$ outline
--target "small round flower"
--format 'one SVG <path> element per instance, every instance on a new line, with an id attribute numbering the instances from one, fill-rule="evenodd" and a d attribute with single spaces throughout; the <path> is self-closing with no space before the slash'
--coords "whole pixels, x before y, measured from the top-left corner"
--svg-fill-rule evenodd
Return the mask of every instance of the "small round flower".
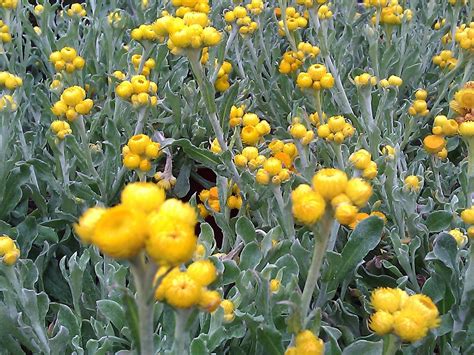
<path id="1" fill-rule="evenodd" d="M 419 178 L 415 175 L 410 175 L 405 178 L 404 183 L 405 184 L 404 186 L 408 191 L 415 192 L 419 191 L 420 187 L 420 183 Z"/>
<path id="2" fill-rule="evenodd" d="M 220 307 L 222 307 L 224 311 L 224 321 L 225 323 L 229 323 L 233 321 L 235 317 L 234 311 L 235 309 L 234 303 L 230 300 L 225 300 L 222 300 L 220 304 Z"/>
<path id="3" fill-rule="evenodd" d="M 242 140 L 244 144 L 251 145 L 256 145 L 260 139 L 260 135 L 257 130 L 256 127 L 252 126 L 246 126 L 242 128 L 241 135 Z"/>
<path id="4" fill-rule="evenodd" d="M 452 229 L 454 230 L 450 230 L 449 233 L 455 240 L 459 248 L 461 248 L 465 246 L 467 242 L 467 236 L 458 229 Z"/>
<path id="5" fill-rule="evenodd" d="M 438 153 L 445 147 L 446 143 L 445 139 L 441 136 L 435 135 L 429 135 L 424 138 L 423 143 L 425 150 L 429 153 L 434 154 Z"/>
<path id="6" fill-rule="evenodd" d="M 372 195 L 372 188 L 370 184 L 362 179 L 358 178 L 351 178 L 347 183 L 345 191 L 346 194 L 357 207 L 363 207 L 368 201 Z"/>
<path id="7" fill-rule="evenodd" d="M 297 221 L 303 224 L 310 225 L 314 224 L 321 218 L 325 211 L 326 204 L 322 196 L 318 193 L 311 189 L 309 185 L 304 184 L 300 185 L 293 191 L 291 196 L 293 205 L 292 206 L 292 211 L 293 215 Z"/>
<path id="8" fill-rule="evenodd" d="M 406 292 L 398 288 L 394 289 L 390 288 L 378 288 L 371 292 L 371 304 L 373 308 L 377 311 L 385 311 L 391 313 L 398 311 L 402 307 L 408 296 Z"/>
<path id="9" fill-rule="evenodd" d="M 2 235 L 1 237 L 0 235 L 0 255 L 3 255 L 7 253 L 16 248 L 16 246 L 14 242 L 10 237 L 6 235 Z"/>
<path id="10" fill-rule="evenodd" d="M 123 190 L 121 196 L 121 201 L 123 205 L 129 208 L 137 210 L 147 214 L 153 211 L 158 210 L 165 200 L 165 192 L 154 183 L 140 182 L 135 182 L 127 185 Z"/>
<path id="11" fill-rule="evenodd" d="M 216 280 L 217 276 L 217 272 L 216 268 L 214 264 L 211 260 L 199 260 L 194 262 L 188 266 L 187 271 L 188 275 L 193 278 L 196 282 L 202 286 L 207 286 Z"/>
<path id="12" fill-rule="evenodd" d="M 267 159 L 264 164 L 263 167 L 267 173 L 268 172 L 271 176 L 277 175 L 279 174 L 283 167 L 282 168 L 282 163 L 279 159 L 272 157 L 268 159 Z"/>
<path id="13" fill-rule="evenodd" d="M 335 217 L 340 224 L 345 225 L 350 225 L 356 218 L 358 211 L 357 207 L 349 203 L 342 203 L 337 206 L 335 210 Z"/>
<path id="14" fill-rule="evenodd" d="M 95 228 L 97 223 L 106 211 L 106 209 L 101 207 L 94 207 L 88 209 L 79 219 L 78 223 L 74 224 L 74 229 L 75 233 L 79 236 L 84 243 L 91 243 Z"/>
<path id="15" fill-rule="evenodd" d="M 418 294 L 408 297 L 408 298 L 403 305 L 403 309 L 411 309 L 415 312 L 418 312 L 421 316 L 425 318 L 426 323 L 429 329 L 432 329 L 438 327 L 440 322 L 439 316 L 439 312 L 437 307 L 434 303 L 431 298 L 423 294 Z"/>
<path id="16" fill-rule="evenodd" d="M 270 289 L 272 293 L 277 293 L 279 291 L 281 284 L 280 280 L 276 279 L 272 279 L 271 281 L 270 279 Z"/>
<path id="17" fill-rule="evenodd" d="M 147 234 L 146 221 L 145 215 L 140 212 L 121 205 L 119 205 L 106 210 L 100 218 L 95 226 L 94 232 L 92 238 L 92 243 L 98 247 L 104 254 L 116 259 L 129 259 L 133 257 L 144 247 Z"/>
<path id="18" fill-rule="evenodd" d="M 179 272 L 170 282 L 165 292 L 165 296 L 167 303 L 176 308 L 189 308 L 195 305 L 199 302 L 201 295 L 202 290 L 200 285 L 195 281 L 185 272 Z"/>
<path id="19" fill-rule="evenodd" d="M 201 293 L 201 296 L 199 302 L 199 307 L 200 307 L 208 312 L 212 312 L 216 310 L 219 306 L 221 302 L 221 298 L 220 293 L 214 290 L 209 290 L 203 289 Z"/>
<path id="20" fill-rule="evenodd" d="M 325 200 L 329 201 L 338 195 L 344 193 L 348 180 L 346 173 L 340 170 L 336 169 L 322 169 L 316 173 L 312 179 L 313 187 Z"/>
<path id="21" fill-rule="evenodd" d="M 362 170 L 366 169 L 369 165 L 371 161 L 371 155 L 368 151 L 364 149 L 360 149 L 352 154 L 349 158 L 349 161 L 353 164 L 356 169 Z"/>
<path id="22" fill-rule="evenodd" d="M 296 337 L 295 342 L 296 344 L 297 354 L 305 354 L 322 355 L 324 352 L 324 345 L 323 341 L 316 336 L 309 330 L 304 330 L 299 333 Z"/>
<path id="23" fill-rule="evenodd" d="M 467 122 L 462 122 L 459 126 L 459 134 L 464 137 L 473 137 L 474 135 L 474 121 L 465 121 Z"/>
<path id="24" fill-rule="evenodd" d="M 20 256 L 20 251 L 19 249 L 15 247 L 15 248 L 8 252 L 3 256 L 3 263 L 8 266 L 10 266 L 14 265 Z"/>
<path id="25" fill-rule="evenodd" d="M 465 223 L 470 225 L 474 225 L 474 207 L 469 208 L 461 212 L 461 218 Z"/>
<path id="26" fill-rule="evenodd" d="M 394 317 L 391 313 L 384 311 L 376 311 L 370 318 L 369 326 L 372 331 L 374 331 L 377 335 L 381 336 L 385 335 L 391 332 L 393 328 Z"/>

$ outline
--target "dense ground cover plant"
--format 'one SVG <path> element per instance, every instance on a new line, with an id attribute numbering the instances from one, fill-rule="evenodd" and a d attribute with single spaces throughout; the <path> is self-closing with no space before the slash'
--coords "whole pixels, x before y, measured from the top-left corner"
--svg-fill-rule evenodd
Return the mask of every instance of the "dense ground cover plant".
<path id="1" fill-rule="evenodd" d="M 0 347 L 2 353 L 279 354 L 469 354 L 474 352 L 474 70 L 474 1 L 338 0 L 221 1 L 195 0 L 90 1 L 68 5 L 58 1 L 31 3 L 20 0 L 0 0 Z"/>

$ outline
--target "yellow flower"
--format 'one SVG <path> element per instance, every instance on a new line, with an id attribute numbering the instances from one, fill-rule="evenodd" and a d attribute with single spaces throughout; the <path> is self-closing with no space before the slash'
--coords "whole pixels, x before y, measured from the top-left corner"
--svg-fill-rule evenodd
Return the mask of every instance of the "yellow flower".
<path id="1" fill-rule="evenodd" d="M 16 248 L 16 246 L 14 242 L 10 237 L 6 235 L 2 235 L 1 237 L 0 235 L 0 256 L 1 256 L 7 253 Z"/>
<path id="2" fill-rule="evenodd" d="M 382 336 L 391 332 L 393 328 L 393 323 L 394 321 L 393 316 L 391 313 L 384 311 L 377 311 L 371 316 L 369 324 L 370 329 L 374 331 L 378 335 Z"/>
<path id="3" fill-rule="evenodd" d="M 282 163 L 279 159 L 272 157 L 268 159 L 264 163 L 263 167 L 267 173 L 271 176 L 278 175 L 281 171 L 283 167 L 282 168 Z"/>
<path id="4" fill-rule="evenodd" d="M 452 229 L 454 230 L 450 230 L 449 233 L 455 240 L 459 248 L 461 248 L 465 246 L 467 242 L 467 236 L 462 233 L 459 229 Z"/>
<path id="5" fill-rule="evenodd" d="M 429 153 L 434 154 L 438 153 L 445 147 L 446 143 L 445 139 L 441 136 L 435 135 L 429 135 L 424 138 L 423 143 L 425 150 Z"/>
<path id="6" fill-rule="evenodd" d="M 138 182 L 127 184 L 127 186 L 123 189 L 121 196 L 121 201 L 123 205 L 131 209 L 134 209 L 143 212 L 147 214 L 153 211 L 158 210 L 165 200 L 165 192 L 154 183 Z"/>
<path id="7" fill-rule="evenodd" d="M 167 288 L 165 292 L 165 296 L 167 303 L 174 307 L 179 308 L 189 308 L 195 305 L 199 302 L 201 295 L 201 286 L 195 281 L 185 272 L 179 272 L 171 279 Z"/>
<path id="8" fill-rule="evenodd" d="M 74 224 L 74 230 L 77 235 L 81 238 L 82 242 L 87 243 L 91 243 L 95 228 L 99 220 L 103 215 L 106 211 L 106 209 L 101 207 L 94 207 L 88 209 L 79 219 L 78 223 Z"/>
<path id="9" fill-rule="evenodd" d="M 422 294 L 417 294 L 409 297 L 408 298 L 403 305 L 403 310 L 410 309 L 417 313 L 424 318 L 429 329 L 432 329 L 438 327 L 440 322 L 439 313 L 438 309 L 430 297 Z"/>
<path id="10" fill-rule="evenodd" d="M 378 288 L 371 292 L 371 304 L 373 308 L 377 311 L 385 311 L 391 313 L 393 313 L 401 309 L 408 296 L 406 292 L 400 289 L 396 288 Z"/>
<path id="11" fill-rule="evenodd" d="M 322 169 L 316 173 L 312 179 L 313 187 L 325 200 L 329 201 L 338 195 L 344 193 L 348 180 L 346 173 L 340 170 L 336 169 Z"/>
<path id="12" fill-rule="evenodd" d="M 216 280 L 217 276 L 217 272 L 216 268 L 214 264 L 211 260 L 199 260 L 194 262 L 188 266 L 187 271 L 188 275 L 193 278 L 196 282 L 202 286 L 207 286 Z"/>
<path id="13" fill-rule="evenodd" d="M 324 345 L 323 341 L 316 336 L 309 330 L 304 330 L 299 333 L 296 337 L 295 343 L 296 343 L 297 354 L 301 354 L 322 355 L 324 352 Z"/>
<path id="14" fill-rule="evenodd" d="M 280 280 L 276 279 L 272 279 L 271 281 L 270 279 L 270 289 L 272 293 L 277 293 L 279 291 L 281 283 Z"/>
<path id="15" fill-rule="evenodd" d="M 211 290 L 203 289 L 201 293 L 201 296 L 199 302 L 199 307 L 200 307 L 208 312 L 212 312 L 216 310 L 219 306 L 221 302 L 221 298 L 220 294 L 216 291 L 215 290 Z"/>
<path id="16" fill-rule="evenodd" d="M 419 178 L 415 175 L 410 175 L 405 178 L 404 183 L 405 184 L 404 187 L 409 191 L 415 192 L 419 190 L 420 188 L 420 183 Z"/>
<path id="17" fill-rule="evenodd" d="M 20 251 L 19 249 L 15 247 L 15 248 L 8 252 L 3 256 L 3 263 L 8 266 L 11 266 L 15 264 L 18 259 L 20 255 Z"/>
<path id="18" fill-rule="evenodd" d="M 346 225 L 350 225 L 356 218 L 358 211 L 357 207 L 349 203 L 342 203 L 337 206 L 335 210 L 335 217 L 340 224 Z"/>
<path id="19" fill-rule="evenodd" d="M 459 134 L 464 137 L 473 137 L 474 135 L 474 121 L 464 121 L 466 122 L 462 122 L 459 126 Z"/>
<path id="20" fill-rule="evenodd" d="M 465 210 L 461 212 L 461 217 L 463 221 L 467 224 L 473 225 L 474 223 L 474 207 L 472 207 L 470 208 Z"/>
<path id="21" fill-rule="evenodd" d="M 241 135 L 242 140 L 244 144 L 251 145 L 256 145 L 260 139 L 260 136 L 255 126 L 246 126 L 242 128 Z"/>
<path id="22" fill-rule="evenodd" d="M 372 194 L 372 188 L 370 184 L 362 179 L 358 178 L 351 178 L 347 183 L 345 193 L 357 207 L 363 207 L 367 203 L 370 198 Z"/>
<path id="23" fill-rule="evenodd" d="M 424 316 L 424 315 L 419 313 L 419 310 L 415 309 L 408 308 L 402 310 L 398 312 L 394 315 L 394 321 L 393 326 L 395 334 L 399 336 L 403 341 L 414 342 L 421 339 L 427 335 L 428 329 Z"/>
<path id="24" fill-rule="evenodd" d="M 371 155 L 368 151 L 364 149 L 361 149 L 357 151 L 350 155 L 349 160 L 354 166 L 357 169 L 362 170 L 366 169 L 369 165 L 371 161 Z"/>
<path id="25" fill-rule="evenodd" d="M 175 199 L 167 199 L 160 208 L 159 213 L 159 217 L 164 219 L 168 219 L 173 221 L 178 224 L 182 224 L 194 228 L 197 222 L 197 216 L 195 208 L 190 205 L 189 203 L 185 203 L 179 200 Z"/>
<path id="26" fill-rule="evenodd" d="M 305 184 L 300 185 L 293 191 L 291 196 L 292 200 L 292 211 L 293 215 L 297 221 L 303 224 L 310 225 L 314 224 L 321 218 L 324 213 L 326 205 L 325 201 L 320 194 L 312 190 L 310 186 Z"/>
<path id="27" fill-rule="evenodd" d="M 463 109 L 467 109 L 469 110 L 474 109 L 474 81 L 466 84 L 465 88 L 462 89 L 455 93 L 455 100 Z M 471 86 L 473 87 L 469 87 L 469 85 Z"/>
<path id="28" fill-rule="evenodd" d="M 97 222 L 92 237 L 92 243 L 96 245 L 103 253 L 113 258 L 120 259 L 129 259 L 135 256 L 145 246 L 145 240 L 147 236 L 146 219 L 145 215 L 138 211 L 131 209 L 126 206 L 119 205 L 106 210 Z"/>
<path id="29" fill-rule="evenodd" d="M 234 311 L 235 309 L 234 303 L 230 300 L 226 300 L 226 299 L 220 303 L 220 307 L 222 307 L 224 311 L 224 321 L 225 323 L 229 323 L 233 321 L 235 317 Z"/>

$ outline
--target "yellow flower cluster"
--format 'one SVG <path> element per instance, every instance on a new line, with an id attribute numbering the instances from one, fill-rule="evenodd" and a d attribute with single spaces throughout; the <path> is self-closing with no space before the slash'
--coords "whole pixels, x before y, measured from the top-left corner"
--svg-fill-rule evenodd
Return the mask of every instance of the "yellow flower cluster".
<path id="1" fill-rule="evenodd" d="M 151 70 L 155 68 L 156 64 L 155 60 L 152 58 L 148 58 L 144 63 L 143 68 L 141 73 L 137 73 L 145 76 L 149 76 L 151 71 Z M 140 54 L 136 54 L 132 56 L 131 60 L 133 65 L 136 72 L 138 72 L 139 67 L 142 59 L 142 57 Z"/>
<path id="2" fill-rule="evenodd" d="M 433 26 L 434 29 L 437 30 L 441 29 L 446 23 L 446 19 L 445 18 L 441 18 L 440 20 L 439 18 Z"/>
<path id="3" fill-rule="evenodd" d="M 408 109 L 408 113 L 412 116 L 425 116 L 429 114 L 429 110 L 427 104 L 426 99 L 428 95 L 427 91 L 423 89 L 418 89 L 415 94 L 415 99 L 416 99 Z"/>
<path id="4" fill-rule="evenodd" d="M 8 43 L 12 41 L 12 37 L 9 31 L 9 26 L 6 24 L 1 20 L 0 21 L 0 41 L 4 43 Z"/>
<path id="5" fill-rule="evenodd" d="M 122 149 L 123 161 L 123 165 L 127 168 L 132 170 L 135 169 L 145 172 L 149 171 L 151 168 L 151 164 L 150 160 L 158 158 L 161 154 L 160 145 L 158 142 L 153 142 L 147 135 L 143 134 L 139 134 L 134 136 L 130 138 L 127 144 Z"/>
<path id="6" fill-rule="evenodd" d="M 308 23 L 307 14 L 301 14 L 293 7 L 287 7 L 285 12 L 286 14 L 286 25 L 289 31 L 292 32 L 301 29 L 306 28 Z M 278 23 L 278 32 L 280 36 L 285 36 L 285 26 L 282 19 Z"/>
<path id="7" fill-rule="evenodd" d="M 214 84 L 216 90 L 220 92 L 223 92 L 227 90 L 230 86 L 229 80 L 229 76 L 232 71 L 232 65 L 231 63 L 227 61 L 223 61 L 222 65 L 219 69 L 218 73 L 217 78 Z"/>
<path id="8" fill-rule="evenodd" d="M 450 50 L 443 50 L 437 55 L 433 57 L 433 63 L 438 66 L 442 69 L 447 68 L 450 70 L 454 69 L 457 64 L 457 59 L 453 56 L 453 52 Z"/>
<path id="9" fill-rule="evenodd" d="M 455 41 L 460 44 L 459 45 L 461 48 L 466 50 L 473 51 L 474 49 L 474 22 L 472 22 L 468 25 L 464 24 L 457 28 L 455 35 Z"/>
<path id="10" fill-rule="evenodd" d="M 424 138 L 423 143 L 424 149 L 430 154 L 431 154 L 435 155 L 441 159 L 445 159 L 447 156 L 446 141 L 444 137 L 440 135 L 429 135 Z"/>
<path id="11" fill-rule="evenodd" d="M 370 318 L 369 327 L 377 334 L 381 336 L 392 333 L 400 337 L 402 341 L 411 342 L 417 341 L 425 337 L 429 330 L 433 329 L 439 326 L 440 321 L 438 309 L 429 296 L 421 294 L 417 294 L 410 296 L 404 291 L 398 288 L 376 288 L 371 295 L 371 304 L 375 311 Z"/>
<path id="12" fill-rule="evenodd" d="M 162 38 L 169 37 L 167 43 L 168 47 L 173 54 L 179 54 L 182 49 L 191 48 L 198 49 L 204 47 L 216 46 L 221 40 L 222 35 L 213 26 L 208 26 L 209 20 L 206 13 L 192 11 L 186 13 L 183 18 L 166 15 L 158 19 L 153 23 L 152 28 L 158 38 Z"/>
<path id="13" fill-rule="evenodd" d="M 115 10 L 115 11 L 110 12 L 107 17 L 107 20 L 110 26 L 111 26 L 114 28 L 119 28 L 121 24 L 122 18 L 120 11 Z"/>
<path id="14" fill-rule="evenodd" d="M 75 3 L 71 5 L 71 6 L 67 11 L 67 15 L 70 17 L 78 16 L 76 17 L 82 17 L 86 16 L 86 11 L 81 4 L 77 3 Z"/>
<path id="15" fill-rule="evenodd" d="M 169 190 L 176 185 L 177 179 L 171 174 L 163 172 L 158 171 L 153 175 L 153 179 L 155 180 L 157 185 L 161 188 L 165 190 Z"/>
<path id="16" fill-rule="evenodd" d="M 271 279 L 269 285 L 270 291 L 273 293 L 277 293 L 279 290 L 281 285 L 281 281 L 277 279 Z"/>
<path id="17" fill-rule="evenodd" d="M 327 140 L 335 142 L 337 144 L 341 144 L 345 139 L 350 138 L 354 134 L 355 130 L 351 123 L 347 122 L 345 118 L 339 115 L 340 116 L 333 116 L 328 119 L 328 123 L 319 125 L 317 132 L 319 137 Z"/>
<path id="18" fill-rule="evenodd" d="M 57 72 L 64 70 L 68 73 L 72 73 L 76 70 L 82 70 L 85 64 L 85 60 L 81 56 L 77 55 L 77 51 L 71 47 L 64 47 L 59 51 L 55 51 L 50 55 L 49 60 L 53 63 L 54 67 Z"/>
<path id="19" fill-rule="evenodd" d="M 313 130 L 311 129 L 307 129 L 303 123 L 301 123 L 301 119 L 299 117 L 295 117 L 292 124 L 289 128 L 290 133 L 293 138 L 300 141 L 302 145 L 309 145 L 313 140 L 315 135 Z"/>
<path id="20" fill-rule="evenodd" d="M 217 186 L 212 186 L 209 190 L 205 189 L 199 193 L 199 198 L 202 203 L 198 205 L 202 217 L 206 218 L 208 214 L 207 209 L 207 205 L 213 212 L 220 212 L 219 192 Z M 229 209 L 240 209 L 242 205 L 242 198 L 240 195 L 240 191 L 237 185 L 234 184 L 227 199 L 226 204 Z"/>
<path id="21" fill-rule="evenodd" d="M 370 3 L 370 7 L 371 6 L 381 7 L 380 20 L 380 24 L 393 25 L 400 25 L 404 19 L 407 21 L 411 21 L 413 15 L 411 10 L 409 9 L 404 10 L 402 6 L 398 2 L 398 0 L 382 0 L 368 1 L 364 0 L 364 4 Z M 376 15 L 371 18 L 372 24 L 375 25 L 377 20 Z"/>
<path id="22" fill-rule="evenodd" d="M 179 17 L 183 17 L 186 13 L 191 12 L 199 12 L 207 14 L 210 12 L 209 0 L 172 0 L 171 2 L 174 7 L 177 7 L 176 14 Z"/>
<path id="23" fill-rule="evenodd" d="M 68 122 L 60 120 L 56 120 L 51 123 L 50 128 L 55 135 L 61 140 L 62 140 L 66 137 L 65 136 L 72 133 L 72 130 Z"/>
<path id="24" fill-rule="evenodd" d="M 302 89 L 307 89 L 311 88 L 315 90 L 329 89 L 333 87 L 335 82 L 334 78 L 331 73 L 327 73 L 327 68 L 322 64 L 314 64 L 309 67 L 307 72 L 303 72 L 299 73 L 296 82 L 298 87 Z"/>
<path id="25" fill-rule="evenodd" d="M 233 128 L 242 124 L 242 119 L 244 115 L 245 105 L 241 105 L 238 107 L 234 105 L 231 108 L 229 116 L 229 124 L 231 128 Z"/>
<path id="26" fill-rule="evenodd" d="M 64 90 L 60 97 L 60 100 L 55 103 L 51 109 L 52 113 L 57 116 L 64 116 L 71 122 L 75 120 L 79 115 L 83 115 L 88 114 L 91 110 L 93 106 L 93 101 L 90 99 L 86 99 L 86 94 L 85 90 L 81 87 L 77 86 L 73 86 Z"/>
<path id="27" fill-rule="evenodd" d="M 0 7 L 4 8 L 5 9 L 15 9 L 17 7 L 18 1 L 19 0 L 0 0 Z"/>
<path id="28" fill-rule="evenodd" d="M 256 178 L 257 183 L 264 185 L 268 185 L 270 182 L 275 185 L 278 185 L 285 182 L 289 180 L 291 176 L 291 172 L 289 168 L 285 167 L 283 161 L 275 156 L 267 159 L 263 162 L 263 168 L 257 170 L 255 178 Z"/>
<path id="29" fill-rule="evenodd" d="M 176 308 L 182 309 L 197 306 L 206 311 L 212 312 L 218 308 L 221 302 L 221 295 L 216 291 L 209 290 L 207 287 L 215 281 L 217 277 L 217 270 L 211 260 L 198 260 L 189 265 L 185 271 L 180 270 L 178 266 L 169 271 L 169 267 L 163 266 L 159 269 L 156 275 L 156 279 L 162 278 L 155 292 L 155 298 L 159 301 L 165 301 L 170 305 Z"/>
<path id="30" fill-rule="evenodd" d="M 392 75 L 387 79 L 381 79 L 379 83 L 382 88 L 395 87 L 399 87 L 403 84 L 403 80 L 399 77 L 394 75 Z"/>
<path id="31" fill-rule="evenodd" d="M 15 100 L 12 95 L 4 95 L 0 97 L 0 112 L 1 112 L 6 109 L 7 109 L 12 112 L 17 110 L 18 106 Z"/>
<path id="32" fill-rule="evenodd" d="M 310 113 L 309 118 L 310 122 L 316 127 L 318 127 L 322 124 L 327 120 L 327 116 L 323 111 L 322 116 L 322 120 L 320 119 L 319 114 L 318 112 L 315 112 L 311 114 Z"/>
<path id="33" fill-rule="evenodd" d="M 20 251 L 18 247 L 16 245 L 13 239 L 6 235 L 2 235 L 1 237 L 0 235 L 0 257 L 2 257 L 2 260 L 5 265 L 10 266 L 14 265 L 19 257 L 20 255 Z"/>
<path id="34" fill-rule="evenodd" d="M 229 323 L 233 321 L 235 317 L 235 308 L 234 303 L 230 300 L 222 300 L 221 304 L 219 305 L 223 308 L 224 312 L 224 321 L 225 323 Z"/>
<path id="35" fill-rule="evenodd" d="M 149 105 L 156 106 L 158 100 L 156 95 L 158 88 L 156 83 L 147 79 L 144 75 L 135 75 L 128 81 L 122 81 L 115 89 L 116 94 L 122 99 L 128 101 L 132 103 L 134 107 L 140 107 Z"/>
<path id="36" fill-rule="evenodd" d="M 333 17 L 333 13 L 330 9 L 330 7 L 326 5 L 319 6 L 317 14 L 319 19 L 324 20 L 330 19 Z"/>
<path id="37" fill-rule="evenodd" d="M 5 88 L 9 90 L 14 90 L 21 86 L 22 86 L 23 82 L 21 78 L 15 75 L 5 71 L 1 71 L 3 72 L 0 72 L 0 86 Z"/>
<path id="38" fill-rule="evenodd" d="M 352 165 L 358 170 L 362 170 L 362 176 L 365 178 L 370 180 L 375 178 L 378 172 L 377 168 L 377 164 L 371 159 L 371 155 L 368 151 L 364 149 L 360 149 L 350 155 L 349 160 Z"/>
<path id="39" fill-rule="evenodd" d="M 388 5 L 389 1 L 390 0 L 363 0 L 363 4 L 366 8 L 371 7 L 384 7 Z"/>
<path id="40" fill-rule="evenodd" d="M 457 134 L 459 126 L 455 119 L 449 119 L 445 116 L 443 115 L 439 115 L 435 117 L 433 125 L 432 132 L 434 135 L 445 136 L 452 136 Z"/>
<path id="41" fill-rule="evenodd" d="M 257 15 L 261 14 L 264 8 L 264 5 L 262 0 L 251 0 L 251 2 L 250 3 L 246 5 L 247 10 L 250 11 L 253 15 Z"/>
<path id="42" fill-rule="evenodd" d="M 377 83 L 377 77 L 372 75 L 368 73 L 363 73 L 359 75 L 358 74 L 355 78 L 354 76 L 354 82 L 356 86 L 360 87 L 371 86 L 375 86 Z"/>
<path id="43" fill-rule="evenodd" d="M 256 145 L 260 141 L 262 137 L 270 133 L 271 129 L 270 124 L 266 120 L 262 120 L 254 113 L 245 113 L 242 118 L 243 127 L 241 131 L 241 136 L 242 142 L 246 145 Z"/>
<path id="44" fill-rule="evenodd" d="M 250 35 L 254 33 L 258 28 L 258 23 L 252 20 L 248 13 L 246 8 L 242 6 L 233 7 L 235 8 L 224 13 L 224 19 L 227 24 L 226 30 L 230 31 L 234 22 L 238 26 L 239 32 L 242 36 Z M 263 9 L 263 4 L 260 0 L 256 0 L 261 3 Z M 252 11 L 253 8 L 248 10 Z M 256 9 L 260 12 L 261 10 Z"/>
<path id="45" fill-rule="evenodd" d="M 121 195 L 121 204 L 111 208 L 94 207 L 89 209 L 83 214 L 74 228 L 77 235 L 86 243 L 91 243 L 97 246 L 101 252 L 115 259 L 131 259 L 144 250 L 157 265 L 173 267 L 189 261 L 195 252 L 197 241 L 194 231 L 197 220 L 196 211 L 192 206 L 175 199 L 165 200 L 165 192 L 155 184 L 142 182 L 127 184 Z"/>
<path id="46" fill-rule="evenodd" d="M 234 155 L 234 161 L 237 166 L 242 168 L 247 167 L 253 170 L 263 165 L 266 159 L 264 155 L 259 154 L 258 148 L 251 146 L 243 148 L 242 153 Z"/>
<path id="47" fill-rule="evenodd" d="M 320 355 L 324 354 L 324 344 L 322 340 L 315 335 L 309 330 L 304 330 L 297 334 L 295 341 L 295 346 L 291 346 L 285 351 L 285 355 L 301 355 L 303 354 Z"/>
<path id="48" fill-rule="evenodd" d="M 469 237 L 469 238 L 473 239 L 474 237 L 474 207 L 471 207 L 461 212 L 461 218 L 465 224 L 469 225 L 467 232 Z"/>
<path id="49" fill-rule="evenodd" d="M 298 51 L 289 51 L 284 53 L 281 61 L 279 65 L 279 72 L 283 74 L 288 74 L 295 71 L 300 68 L 303 62 L 306 58 L 314 58 L 320 53 L 320 49 L 316 46 L 314 46 L 308 42 L 300 42 L 298 45 Z"/>
<path id="50" fill-rule="evenodd" d="M 143 24 L 138 27 L 133 29 L 131 32 L 131 38 L 136 41 L 140 42 L 149 41 L 154 42 L 158 41 L 162 42 L 164 39 L 164 37 L 157 34 L 154 30 L 153 26 L 150 24 Z"/>
<path id="51" fill-rule="evenodd" d="M 456 242 L 458 247 L 461 248 L 463 248 L 467 243 L 468 239 L 466 235 L 457 228 L 458 229 L 453 229 L 448 232 L 448 234 L 452 236 Z"/>

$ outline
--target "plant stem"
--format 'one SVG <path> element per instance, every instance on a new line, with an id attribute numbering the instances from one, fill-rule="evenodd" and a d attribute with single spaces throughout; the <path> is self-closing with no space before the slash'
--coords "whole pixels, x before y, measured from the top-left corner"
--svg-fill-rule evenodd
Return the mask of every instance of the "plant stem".
<path id="1" fill-rule="evenodd" d="M 305 284 L 301 301 L 301 315 L 307 322 L 306 318 L 310 310 L 311 299 L 318 281 L 324 257 L 326 253 L 328 243 L 331 230 L 334 220 L 332 216 L 332 211 L 327 210 L 320 223 L 320 233 L 317 232 L 318 223 L 313 226 L 313 236 L 315 241 L 311 265 L 308 274 Z"/>
<path id="2" fill-rule="evenodd" d="M 136 135 L 143 131 L 145 120 L 147 108 L 146 106 L 139 109 L 138 114 L 137 124 L 135 128 L 134 135 Z"/>
<path id="3" fill-rule="evenodd" d="M 291 221 L 291 225 L 290 227 L 290 222 L 287 218 L 288 214 L 286 210 L 285 211 L 285 206 L 281 190 L 280 185 L 278 185 L 272 184 L 272 189 L 273 193 L 278 205 L 280 212 L 283 230 L 286 232 L 289 238 L 293 239 L 294 236 L 293 221 Z"/>
<path id="4" fill-rule="evenodd" d="M 189 315 L 189 310 L 175 310 L 175 324 L 173 350 L 173 354 L 178 355 L 185 355 L 189 353 L 188 349 L 186 348 L 187 336 L 186 329 L 186 325 Z"/>
<path id="5" fill-rule="evenodd" d="M 466 139 L 466 143 L 468 148 L 468 168 L 467 172 L 468 184 L 467 194 L 466 198 L 467 202 L 467 206 L 468 208 L 472 206 L 473 195 L 474 191 L 474 139 L 470 138 L 471 139 Z"/>
<path id="6" fill-rule="evenodd" d="M 136 289 L 136 301 L 138 309 L 139 321 L 140 347 L 140 354 L 149 355 L 154 354 L 154 349 L 153 338 L 154 334 L 153 317 L 153 305 L 151 290 L 153 290 L 152 283 L 153 278 L 156 268 L 154 264 L 148 263 L 145 262 L 145 255 L 141 252 L 135 259 L 131 261 L 131 269 L 133 276 Z"/>
<path id="7" fill-rule="evenodd" d="M 381 355 L 395 355 L 399 347 L 399 342 L 397 336 L 396 336 L 392 334 L 389 334 L 384 337 L 384 341 L 383 354 Z"/>

